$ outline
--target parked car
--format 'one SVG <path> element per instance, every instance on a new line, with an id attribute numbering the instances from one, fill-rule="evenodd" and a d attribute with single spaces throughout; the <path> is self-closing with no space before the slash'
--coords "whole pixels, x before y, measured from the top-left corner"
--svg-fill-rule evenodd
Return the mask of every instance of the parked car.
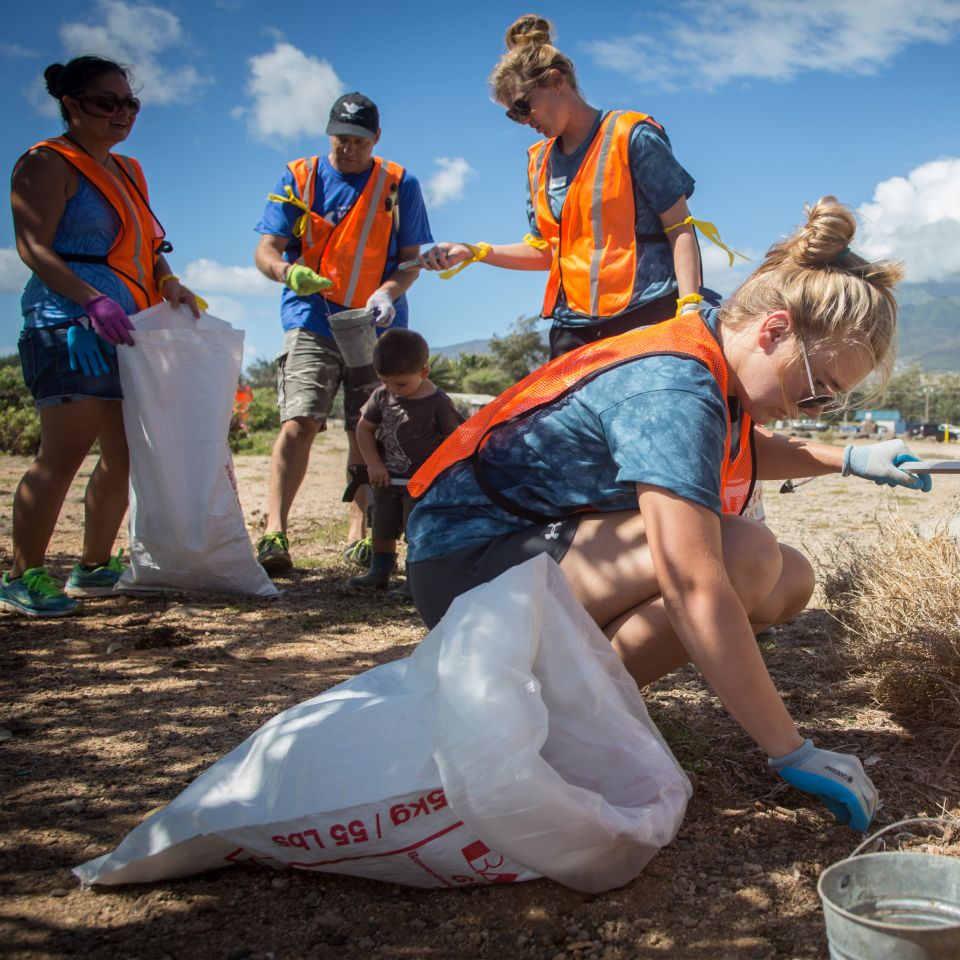
<path id="1" fill-rule="evenodd" d="M 914 423 L 910 425 L 907 432 L 910 438 L 918 438 L 935 437 L 939 434 L 942 438 L 943 431 L 940 425 L 932 422 L 925 422 L 921 423 Z"/>

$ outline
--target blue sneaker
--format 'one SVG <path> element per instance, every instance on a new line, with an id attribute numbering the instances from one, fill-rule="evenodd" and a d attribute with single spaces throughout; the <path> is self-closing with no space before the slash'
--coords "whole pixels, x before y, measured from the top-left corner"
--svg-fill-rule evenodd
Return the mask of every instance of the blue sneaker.
<path id="1" fill-rule="evenodd" d="M 111 557 L 107 564 L 98 566 L 91 570 L 86 569 L 79 564 L 75 564 L 72 571 L 64 592 L 70 597 L 96 597 L 114 594 L 114 587 L 127 567 L 122 561 L 122 548 L 116 556 Z"/>
<path id="2" fill-rule="evenodd" d="M 20 578 L 11 580 L 5 572 L 0 580 L 0 606 L 4 606 L 24 615 L 34 617 L 52 617 L 69 615 L 75 612 L 79 606 L 77 601 L 65 596 L 59 580 L 49 575 L 45 567 L 34 567 L 25 571 Z"/>

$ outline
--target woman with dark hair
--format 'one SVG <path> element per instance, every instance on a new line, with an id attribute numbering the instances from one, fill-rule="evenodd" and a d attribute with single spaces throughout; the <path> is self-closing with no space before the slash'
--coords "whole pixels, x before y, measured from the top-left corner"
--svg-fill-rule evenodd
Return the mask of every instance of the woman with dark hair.
<path id="1" fill-rule="evenodd" d="M 24 376 L 39 409 L 42 437 L 37 455 L 16 489 L 13 514 L 13 568 L 0 580 L 0 604 L 27 616 L 60 616 L 76 611 L 78 597 L 109 594 L 123 570 L 119 556 L 110 555 L 127 504 L 128 456 L 123 426 L 116 346 L 133 346 L 129 315 L 165 300 L 176 306 L 184 304 L 198 317 L 197 299 L 168 268 L 163 229 L 150 208 L 145 178 L 137 161 L 110 151 L 129 136 L 141 104 L 132 94 L 127 70 L 110 60 L 86 56 L 47 67 L 44 74 L 48 91 L 58 102 L 66 128 L 64 135 L 39 142 L 18 160 L 12 176 L 12 206 L 18 255 L 33 272 L 21 297 L 24 327 L 18 344 Z M 86 489 L 84 541 L 80 561 L 74 566 L 65 591 L 44 566 L 45 554 L 69 486 L 94 442 L 99 440 L 100 456 Z"/>

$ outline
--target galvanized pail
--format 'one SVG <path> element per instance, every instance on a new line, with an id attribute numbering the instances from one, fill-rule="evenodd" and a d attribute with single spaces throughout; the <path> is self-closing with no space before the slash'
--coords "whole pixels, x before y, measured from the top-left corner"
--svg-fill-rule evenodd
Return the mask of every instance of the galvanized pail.
<path id="1" fill-rule="evenodd" d="M 957 960 L 960 956 L 960 858 L 915 852 L 885 852 L 857 855 L 882 833 L 907 824 L 936 822 L 955 823 L 937 818 L 919 818 L 895 823 L 875 833 L 848 857 L 824 870 L 818 882 L 818 891 L 823 905 L 831 960 Z"/>
<path id="2" fill-rule="evenodd" d="M 361 308 L 341 311 L 328 317 L 328 322 L 335 341 L 347 367 L 368 367 L 372 362 L 373 350 L 376 343 L 376 334 L 374 326 L 375 316 L 371 310 Z"/>

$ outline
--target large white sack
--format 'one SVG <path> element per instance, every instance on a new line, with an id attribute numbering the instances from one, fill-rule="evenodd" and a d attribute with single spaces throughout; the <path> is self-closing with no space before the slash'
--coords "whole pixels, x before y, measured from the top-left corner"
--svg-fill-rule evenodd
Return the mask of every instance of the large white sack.
<path id="1" fill-rule="evenodd" d="M 130 453 L 129 566 L 121 578 L 119 589 L 210 591 L 275 597 L 278 591 L 255 558 L 243 518 L 228 440 L 229 424 L 242 361 L 243 332 L 204 312 L 197 321 L 186 306 L 175 309 L 165 303 L 133 315 L 135 347 L 118 347 L 125 430 Z"/>
<path id="2" fill-rule="evenodd" d="M 689 782 L 651 721 L 636 687 L 601 632 L 573 597 L 557 564 L 541 555 L 462 596 L 410 657 L 376 667 L 278 715 L 206 772 L 172 802 L 132 831 L 114 852 L 81 865 L 73 871 L 86 883 L 118 884 L 184 876 L 246 860 L 431 887 L 528 880 L 540 874 L 585 891 L 601 891 L 630 881 L 678 830 L 690 793 Z"/>

